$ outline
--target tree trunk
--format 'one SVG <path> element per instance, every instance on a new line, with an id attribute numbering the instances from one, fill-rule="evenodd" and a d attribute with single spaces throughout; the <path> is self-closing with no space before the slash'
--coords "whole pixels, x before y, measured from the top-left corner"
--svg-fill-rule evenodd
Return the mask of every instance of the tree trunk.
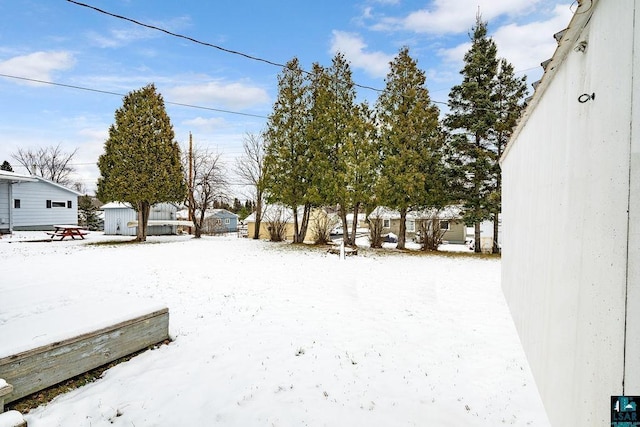
<path id="1" fill-rule="evenodd" d="M 308 202 L 304 207 L 302 220 L 298 234 L 297 232 L 295 238 L 295 243 L 304 243 L 308 226 L 310 216 L 311 206 Z M 296 219 L 296 226 L 297 224 L 297 217 Z"/>
<path id="2" fill-rule="evenodd" d="M 257 197 L 256 203 L 255 220 L 255 226 L 253 235 L 253 239 L 257 240 L 258 238 L 259 240 L 261 222 L 262 216 L 262 194 L 258 192 Z"/>
<path id="3" fill-rule="evenodd" d="M 147 233 L 147 228 L 148 220 L 149 216 L 150 206 L 148 202 L 138 202 L 137 210 L 138 224 L 137 229 L 137 233 L 136 242 L 142 242 L 146 241 Z"/>
<path id="4" fill-rule="evenodd" d="M 477 222 L 475 223 L 474 224 L 474 252 L 476 253 L 480 253 L 481 251 L 481 241 L 480 224 L 481 223 Z"/>
<path id="5" fill-rule="evenodd" d="M 298 215 L 298 211 L 297 206 L 292 208 L 294 224 L 293 241 L 293 243 L 299 243 L 299 232 Z"/>
<path id="6" fill-rule="evenodd" d="M 360 203 L 356 202 L 353 209 L 353 213 L 354 217 L 353 216 L 352 226 L 351 239 L 350 244 L 354 247 L 356 247 L 356 237 L 358 222 L 359 207 Z"/>
<path id="7" fill-rule="evenodd" d="M 380 218 L 369 218 L 369 230 L 370 244 L 372 248 L 380 248 L 382 245 L 382 240 L 381 236 L 382 232 L 383 220 Z"/>
<path id="8" fill-rule="evenodd" d="M 342 204 L 340 204 L 339 207 L 339 215 L 340 217 L 343 230 L 343 241 L 345 245 L 349 245 L 351 244 L 351 240 L 349 235 L 348 224 L 346 217 L 346 210 Z"/>
<path id="9" fill-rule="evenodd" d="M 194 233 L 194 238 L 201 238 L 204 221 L 205 211 L 201 211 L 200 213 L 200 217 L 198 218 L 193 217 L 195 218 L 193 220 L 195 228 Z"/>
<path id="10" fill-rule="evenodd" d="M 400 209 L 400 218 L 399 231 L 398 240 L 396 248 L 399 249 L 405 249 L 406 233 L 406 219 L 407 209 L 408 208 L 404 207 Z"/>

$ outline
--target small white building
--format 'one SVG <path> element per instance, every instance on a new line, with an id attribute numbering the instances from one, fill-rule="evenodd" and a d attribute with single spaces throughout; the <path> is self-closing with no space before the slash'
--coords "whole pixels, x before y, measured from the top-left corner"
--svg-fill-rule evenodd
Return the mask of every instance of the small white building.
<path id="1" fill-rule="evenodd" d="M 0 170 L 0 232 L 6 233 L 14 231 L 35 230 L 50 230 L 57 224 L 78 224 L 78 197 L 83 194 L 38 176 L 24 175 Z"/>
<path id="2" fill-rule="evenodd" d="M 137 212 L 128 203 L 114 202 L 110 202 L 101 207 L 104 213 L 104 231 L 105 235 L 114 235 L 137 236 L 137 226 L 129 227 L 128 223 L 137 221 Z M 156 220 L 168 220 L 172 221 L 176 220 L 177 209 L 175 205 L 168 203 L 162 203 L 151 206 L 149 216 L 149 221 Z M 177 234 L 176 225 L 148 225 L 147 230 L 147 235 L 170 235 Z"/>
<path id="3" fill-rule="evenodd" d="M 566 31 L 557 35 L 558 46 L 501 160 L 503 175 L 503 203 L 502 286 L 549 419 L 553 426 L 603 426 L 611 423 L 610 396 L 640 395 L 640 27 L 640 4 L 634 0 L 584 0 L 576 2 L 576 11 Z"/>

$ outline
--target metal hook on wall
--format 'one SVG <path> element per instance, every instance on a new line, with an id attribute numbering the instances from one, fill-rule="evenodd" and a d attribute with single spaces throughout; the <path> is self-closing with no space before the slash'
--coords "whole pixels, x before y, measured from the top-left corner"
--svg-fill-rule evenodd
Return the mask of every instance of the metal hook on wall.
<path id="1" fill-rule="evenodd" d="M 591 93 L 593 94 L 583 94 L 578 97 L 578 102 L 583 103 L 585 103 L 592 100 L 595 100 L 595 93 Z"/>

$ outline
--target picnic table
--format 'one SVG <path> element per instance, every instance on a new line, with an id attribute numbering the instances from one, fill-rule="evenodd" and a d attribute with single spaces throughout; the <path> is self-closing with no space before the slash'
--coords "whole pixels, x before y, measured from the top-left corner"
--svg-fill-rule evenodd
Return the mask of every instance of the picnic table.
<path id="1" fill-rule="evenodd" d="M 74 241 L 78 236 L 80 239 L 84 239 L 84 237 L 87 233 L 83 227 L 75 225 L 54 225 L 54 232 L 47 232 L 51 239 L 52 240 L 59 238 L 60 241 L 67 237 L 71 237 Z"/>

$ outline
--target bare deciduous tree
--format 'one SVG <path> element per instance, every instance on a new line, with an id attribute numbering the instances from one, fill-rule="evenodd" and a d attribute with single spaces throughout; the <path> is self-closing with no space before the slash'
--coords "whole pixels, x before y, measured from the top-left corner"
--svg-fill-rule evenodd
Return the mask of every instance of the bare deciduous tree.
<path id="1" fill-rule="evenodd" d="M 309 229 L 313 237 L 314 243 L 318 245 L 324 245 L 331 241 L 331 231 L 339 222 L 339 217 L 335 214 L 330 215 L 325 212 L 317 214 L 312 222 L 310 222 Z"/>
<path id="2" fill-rule="evenodd" d="M 78 150 L 77 148 L 69 153 L 64 151 L 59 143 L 57 146 L 51 146 L 35 149 L 25 149 L 19 148 L 17 152 L 10 155 L 30 172 L 44 178 L 63 185 L 68 186 L 73 183 L 71 177 L 75 170 L 71 165 L 71 162 Z"/>
<path id="3" fill-rule="evenodd" d="M 263 210 L 265 171 L 264 163 L 265 151 L 265 141 L 262 135 L 247 133 L 243 141 L 243 154 L 236 159 L 235 171 L 241 183 L 251 188 L 251 192 L 250 197 L 253 201 L 255 206 L 255 226 L 253 239 L 259 239 L 259 232 L 263 214 Z"/>
<path id="4" fill-rule="evenodd" d="M 367 220 L 369 224 L 369 230 L 370 248 L 382 248 L 383 239 L 382 234 L 384 222 L 380 211 L 376 209 L 367 216 Z"/>
<path id="5" fill-rule="evenodd" d="M 443 242 L 443 238 L 451 223 L 460 217 L 460 211 L 454 208 L 450 207 L 441 209 L 434 208 L 425 210 L 419 213 L 419 218 L 415 219 L 418 229 L 417 241 L 421 244 L 421 250 L 426 251 L 437 251 L 439 246 Z"/>
<path id="6" fill-rule="evenodd" d="M 195 226 L 194 237 L 200 238 L 202 234 L 207 209 L 212 207 L 214 200 L 218 200 L 227 198 L 228 190 L 228 182 L 224 165 L 221 159 L 221 154 L 212 152 L 205 148 L 195 147 L 196 148 L 184 150 L 183 161 L 188 190 L 187 198 L 186 202 L 190 217 Z M 189 164 L 191 161 L 191 179 L 189 179 Z"/>
<path id="7" fill-rule="evenodd" d="M 263 214 L 266 223 L 267 223 L 271 241 L 278 242 L 286 240 L 286 228 L 287 224 L 292 219 L 291 210 L 282 205 L 270 205 L 268 210 L 267 208 Z"/>

